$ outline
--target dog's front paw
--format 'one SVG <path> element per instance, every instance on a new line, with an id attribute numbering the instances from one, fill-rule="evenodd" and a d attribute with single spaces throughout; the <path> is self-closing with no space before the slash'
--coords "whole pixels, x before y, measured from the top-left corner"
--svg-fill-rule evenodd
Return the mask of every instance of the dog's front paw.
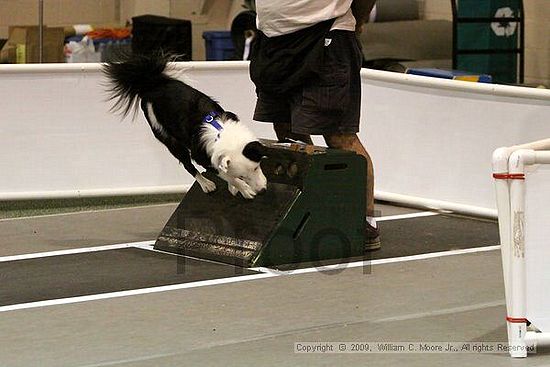
<path id="1" fill-rule="evenodd" d="M 240 179 L 236 179 L 231 182 L 233 183 L 228 185 L 231 186 L 232 184 L 234 188 L 246 199 L 252 199 L 256 196 L 256 192 L 244 181 Z"/>
<path id="2" fill-rule="evenodd" d="M 216 190 L 216 184 L 212 181 L 208 179 L 201 174 L 199 174 L 195 177 L 204 193 L 208 193 L 212 192 Z"/>
<path id="3" fill-rule="evenodd" d="M 201 186 L 203 192 L 208 193 L 212 192 L 216 190 L 216 185 L 213 181 L 206 179 L 206 182 L 202 183 Z"/>
<path id="4" fill-rule="evenodd" d="M 246 184 L 239 188 L 239 191 L 244 198 L 247 199 L 252 199 L 256 196 L 256 192 L 247 184 Z"/>
<path id="5" fill-rule="evenodd" d="M 236 196 L 239 192 L 239 191 L 234 185 L 230 184 L 228 184 L 228 191 L 234 196 Z"/>
<path id="6" fill-rule="evenodd" d="M 246 199 L 248 199 L 250 200 L 255 198 L 256 194 L 255 192 L 251 190 L 252 191 L 241 191 L 242 196 Z"/>

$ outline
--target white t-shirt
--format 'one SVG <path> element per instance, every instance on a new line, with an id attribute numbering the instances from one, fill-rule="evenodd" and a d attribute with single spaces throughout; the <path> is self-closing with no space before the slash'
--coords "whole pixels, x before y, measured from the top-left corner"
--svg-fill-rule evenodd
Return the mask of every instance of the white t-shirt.
<path id="1" fill-rule="evenodd" d="M 331 29 L 354 31 L 356 22 L 351 10 L 351 6 L 352 0 L 256 0 L 257 26 L 266 36 L 271 37 L 278 36 L 291 33 L 329 19 L 336 18 L 334 23 Z"/>

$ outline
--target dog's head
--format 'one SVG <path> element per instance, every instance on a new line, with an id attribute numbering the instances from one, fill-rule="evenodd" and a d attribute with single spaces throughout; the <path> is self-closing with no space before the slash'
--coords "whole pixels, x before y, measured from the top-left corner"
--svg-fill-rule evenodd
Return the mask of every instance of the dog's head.
<path id="1" fill-rule="evenodd" d="M 251 189 L 258 193 L 265 191 L 267 187 L 267 180 L 260 166 L 260 162 L 265 156 L 265 149 L 262 144 L 257 141 L 253 141 L 246 144 L 244 148 L 228 151 L 219 157 L 218 169 L 234 179 L 239 179 L 247 183 Z"/>
<path id="2" fill-rule="evenodd" d="M 239 179 L 245 182 L 256 194 L 266 190 L 267 186 L 267 180 L 261 169 L 260 164 L 261 160 L 265 157 L 265 147 L 257 140 L 249 129 L 244 124 L 240 123 L 237 116 L 228 112 L 224 112 L 220 117 L 219 121 L 223 126 L 222 130 L 220 131 L 206 123 L 202 132 L 202 141 L 208 154 L 211 158 L 212 166 L 221 172 L 233 179 Z"/>

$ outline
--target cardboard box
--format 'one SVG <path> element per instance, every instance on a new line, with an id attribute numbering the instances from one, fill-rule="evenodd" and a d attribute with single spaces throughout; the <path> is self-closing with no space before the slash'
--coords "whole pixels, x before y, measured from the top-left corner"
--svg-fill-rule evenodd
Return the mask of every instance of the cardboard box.
<path id="1" fill-rule="evenodd" d="M 15 63 L 16 59 L 16 47 L 12 45 L 5 44 L 5 45 L 0 52 L 0 63 Z"/>
<path id="2" fill-rule="evenodd" d="M 35 63 L 39 62 L 39 26 L 9 26 L 9 37 L 0 54 L 0 61 L 6 63 Z M 64 31 L 63 27 L 44 27 L 43 38 L 43 63 L 59 63 L 64 62 L 63 45 L 64 47 Z"/>

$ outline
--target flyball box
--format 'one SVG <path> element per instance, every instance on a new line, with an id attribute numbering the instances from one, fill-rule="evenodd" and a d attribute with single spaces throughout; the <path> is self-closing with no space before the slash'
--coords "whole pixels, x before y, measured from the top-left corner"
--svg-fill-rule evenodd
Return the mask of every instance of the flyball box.
<path id="1" fill-rule="evenodd" d="M 261 142 L 267 147 L 267 156 L 260 165 L 268 181 L 268 190 L 249 201 L 240 195 L 232 196 L 227 189 L 227 183 L 219 178 L 212 171 L 204 174 L 217 184 L 217 190 L 206 195 L 195 182 L 169 220 L 157 239 L 154 247 L 159 250 L 247 267 L 274 267 L 278 265 L 362 256 L 364 252 L 366 165 L 366 160 L 361 156 L 351 152 L 301 144 L 285 144 L 265 140 Z"/>

